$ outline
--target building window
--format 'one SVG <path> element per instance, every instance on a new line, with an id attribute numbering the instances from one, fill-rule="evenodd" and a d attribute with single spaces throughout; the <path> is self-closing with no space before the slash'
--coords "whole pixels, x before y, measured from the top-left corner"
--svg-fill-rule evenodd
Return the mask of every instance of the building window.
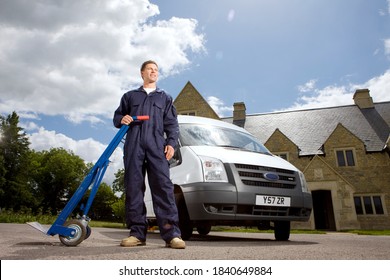
<path id="1" fill-rule="evenodd" d="M 190 111 L 186 112 L 180 112 L 180 116 L 181 115 L 196 116 L 196 112 L 194 111 Z"/>
<path id="2" fill-rule="evenodd" d="M 288 154 L 287 152 L 277 152 L 273 154 L 275 154 L 275 155 L 280 157 L 285 160 L 288 161 L 288 157 L 289 159 Z"/>
<path id="3" fill-rule="evenodd" d="M 372 198 L 373 200 L 375 212 L 377 214 L 384 214 L 384 210 L 382 204 L 381 197 L 379 196 L 373 196 Z"/>
<path id="4" fill-rule="evenodd" d="M 347 149 L 345 150 L 337 150 L 336 152 L 337 162 L 338 166 L 342 167 L 347 166 L 355 166 L 355 164 L 354 153 L 352 149 Z"/>
<path id="5" fill-rule="evenodd" d="M 384 214 L 384 210 L 381 196 L 377 195 L 366 195 L 362 196 L 355 196 L 354 199 L 356 214 L 361 215 L 382 215 Z"/>

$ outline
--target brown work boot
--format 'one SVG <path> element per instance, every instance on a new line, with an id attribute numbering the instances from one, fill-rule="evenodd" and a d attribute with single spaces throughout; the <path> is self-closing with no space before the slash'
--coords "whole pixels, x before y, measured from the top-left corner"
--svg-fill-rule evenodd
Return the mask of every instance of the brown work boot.
<path id="1" fill-rule="evenodd" d="M 129 237 L 122 239 L 120 245 L 124 247 L 129 247 L 142 246 L 146 245 L 145 241 L 142 241 L 137 238 L 133 236 L 129 236 Z"/>
<path id="2" fill-rule="evenodd" d="M 167 247 L 169 247 L 175 249 L 185 249 L 186 246 L 184 241 L 179 237 L 177 237 L 173 238 L 169 243 L 167 241 L 166 246 Z"/>

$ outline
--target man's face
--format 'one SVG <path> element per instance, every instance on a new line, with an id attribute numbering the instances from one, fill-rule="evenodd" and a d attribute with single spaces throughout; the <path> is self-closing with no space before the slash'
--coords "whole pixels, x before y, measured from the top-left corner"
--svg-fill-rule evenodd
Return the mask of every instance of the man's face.
<path id="1" fill-rule="evenodd" d="M 148 63 L 143 71 L 141 71 L 142 80 L 143 78 L 144 82 L 151 83 L 156 82 L 158 78 L 158 68 L 155 64 L 151 63 L 149 65 Z"/>

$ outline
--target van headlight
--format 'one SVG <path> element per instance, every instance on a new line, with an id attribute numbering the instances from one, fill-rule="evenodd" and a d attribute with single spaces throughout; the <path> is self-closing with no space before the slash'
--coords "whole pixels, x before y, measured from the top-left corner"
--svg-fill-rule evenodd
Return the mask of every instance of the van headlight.
<path id="1" fill-rule="evenodd" d="M 309 191 L 306 180 L 305 179 L 304 174 L 300 171 L 298 171 L 300 179 L 300 180 L 302 191 L 303 192 L 309 193 Z"/>
<path id="2" fill-rule="evenodd" d="M 222 162 L 218 159 L 210 157 L 204 156 L 200 156 L 200 157 L 202 164 L 204 180 L 206 182 L 228 182 L 227 174 L 224 166 Z"/>

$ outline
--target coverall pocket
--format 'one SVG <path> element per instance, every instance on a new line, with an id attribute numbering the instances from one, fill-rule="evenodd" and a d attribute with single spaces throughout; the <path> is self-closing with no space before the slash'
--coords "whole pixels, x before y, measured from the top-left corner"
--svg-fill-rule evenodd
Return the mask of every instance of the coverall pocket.
<path id="1" fill-rule="evenodd" d="M 130 115 L 138 115 L 140 114 L 139 109 L 140 111 L 140 103 L 133 103 L 131 106 Z"/>
<path id="2" fill-rule="evenodd" d="M 164 117 L 164 105 L 160 100 L 153 102 L 153 109 L 156 117 L 161 118 L 162 121 Z"/>
<path id="3" fill-rule="evenodd" d="M 158 135 L 163 135 L 163 131 L 164 113 L 164 104 L 160 100 L 156 100 L 153 104 L 154 117 L 156 121 L 154 124 L 155 124 L 155 131 L 156 131 Z"/>
<path id="4" fill-rule="evenodd" d="M 162 110 L 164 106 L 162 102 L 158 100 L 159 101 L 155 101 L 153 105 L 159 109 Z"/>

